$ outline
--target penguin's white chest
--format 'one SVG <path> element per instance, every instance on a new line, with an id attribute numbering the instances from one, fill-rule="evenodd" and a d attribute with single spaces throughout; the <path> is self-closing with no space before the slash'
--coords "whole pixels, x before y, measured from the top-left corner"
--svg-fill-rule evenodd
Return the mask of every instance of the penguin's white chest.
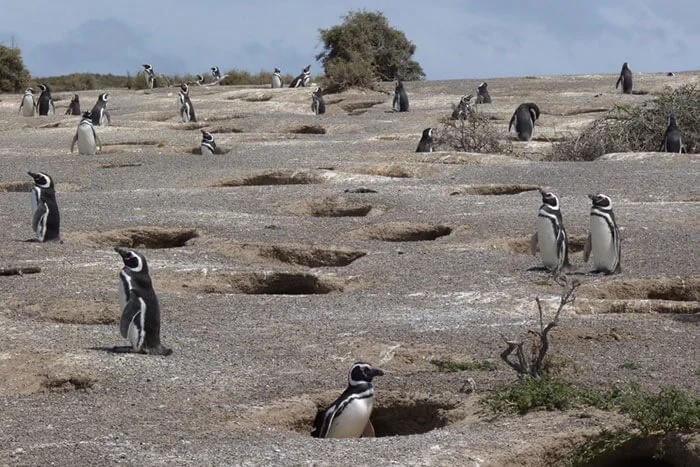
<path id="1" fill-rule="evenodd" d="M 336 438 L 359 438 L 362 434 L 369 420 L 373 407 L 373 397 L 367 397 L 362 399 L 356 399 L 349 403 L 341 413 L 335 417 L 328 432 L 327 437 Z"/>
<path id="2" fill-rule="evenodd" d="M 542 262 L 544 266 L 550 269 L 556 268 L 559 264 L 558 255 L 557 240 L 552 222 L 549 218 L 538 216 L 537 223 L 538 243 Z"/>
<path id="3" fill-rule="evenodd" d="M 615 270 L 618 256 L 616 244 L 607 221 L 603 218 L 599 216 L 591 216 L 590 226 L 591 236 L 591 252 L 593 259 L 593 264 L 596 269 L 611 271 Z"/>
<path id="4" fill-rule="evenodd" d="M 22 115 L 28 117 L 30 117 L 34 115 L 35 111 L 34 106 L 34 102 L 33 97 L 29 96 L 25 96 L 23 97 L 22 106 Z"/>
<path id="5" fill-rule="evenodd" d="M 80 125 L 78 128 L 78 144 L 79 154 L 84 155 L 96 155 L 96 142 L 94 133 L 93 128 L 89 125 Z"/>

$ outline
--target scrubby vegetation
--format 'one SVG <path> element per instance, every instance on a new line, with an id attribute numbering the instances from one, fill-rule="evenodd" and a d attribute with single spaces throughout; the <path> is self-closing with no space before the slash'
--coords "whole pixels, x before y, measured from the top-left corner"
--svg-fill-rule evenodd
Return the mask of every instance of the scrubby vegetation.
<path id="1" fill-rule="evenodd" d="M 467 119 L 451 119 L 448 115 L 440 120 L 441 127 L 438 132 L 437 145 L 442 150 L 450 150 L 483 153 L 499 153 L 504 154 L 511 153 L 513 149 L 510 139 L 497 128 L 493 123 L 490 116 L 478 110 L 478 106 L 470 108 Z"/>
<path id="2" fill-rule="evenodd" d="M 688 152 L 697 152 L 700 148 L 700 116 L 697 111 L 700 106 L 700 90 L 694 83 L 673 89 L 668 88 L 656 98 L 638 106 L 618 105 L 602 117 L 594 121 L 576 137 L 554 145 L 551 159 L 561 161 L 588 161 L 593 160 L 604 154 L 616 152 L 649 151 L 659 151 L 667 125 L 667 120 L 670 115 L 674 115 L 682 132 Z"/>
<path id="3" fill-rule="evenodd" d="M 422 79 L 425 75 L 420 65 L 411 59 L 417 47 L 407 39 L 404 33 L 389 26 L 387 18 L 381 12 L 351 11 L 343 19 L 343 23 L 328 29 L 320 29 L 320 36 L 325 50 L 315 57 L 323 63 L 327 82 L 324 83 L 327 90 L 341 90 L 351 86 L 372 87 L 376 81 L 392 80 L 397 76 L 406 81 Z"/>
<path id="4" fill-rule="evenodd" d="M 30 74 L 24 65 L 19 48 L 0 45 L 0 92 L 19 92 L 29 87 L 30 78 Z"/>

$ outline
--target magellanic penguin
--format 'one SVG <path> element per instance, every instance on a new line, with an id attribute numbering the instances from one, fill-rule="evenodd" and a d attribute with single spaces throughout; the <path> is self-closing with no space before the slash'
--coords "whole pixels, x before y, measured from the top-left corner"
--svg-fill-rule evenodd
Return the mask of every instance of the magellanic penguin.
<path id="1" fill-rule="evenodd" d="M 39 115 L 48 115 L 50 110 L 55 115 L 55 106 L 51 94 L 49 87 L 45 84 L 40 84 L 39 87 L 42 91 L 39 97 L 37 106 L 38 106 Z"/>
<path id="2" fill-rule="evenodd" d="M 479 104 L 491 103 L 492 102 L 487 88 L 488 86 L 486 82 L 482 82 L 477 88 L 477 98 L 476 103 Z"/>
<path id="3" fill-rule="evenodd" d="M 433 138 L 435 134 L 435 128 L 427 128 L 423 130 L 421 138 L 417 147 L 416 152 L 433 152 L 434 148 L 433 147 Z"/>
<path id="4" fill-rule="evenodd" d="M 508 131 L 510 132 L 513 126 L 514 127 L 520 141 L 529 141 L 532 137 L 536 120 L 539 118 L 540 110 L 536 104 L 532 103 L 523 103 L 517 107 L 510 121 Z"/>
<path id="5" fill-rule="evenodd" d="M 81 115 L 79 98 L 78 94 L 74 94 L 73 98 L 72 98 L 67 110 L 65 114 L 68 115 Z"/>
<path id="6" fill-rule="evenodd" d="M 171 349 L 163 347 L 160 342 L 160 312 L 158 299 L 154 290 L 145 257 L 133 250 L 117 247 L 114 249 L 122 258 L 124 265 L 119 275 L 120 279 L 119 289 L 120 305 L 122 312 L 120 324 L 121 335 L 129 341 L 134 352 L 156 355 L 168 355 L 172 353 Z"/>
<path id="7" fill-rule="evenodd" d="M 274 88 L 282 88 L 283 86 L 281 71 L 278 67 L 275 67 L 271 79 L 271 87 Z"/>
<path id="8" fill-rule="evenodd" d="M 462 96 L 458 104 L 453 110 L 451 117 L 452 120 L 467 120 L 469 115 L 472 110 L 471 104 L 472 94 Z"/>
<path id="9" fill-rule="evenodd" d="M 621 240 L 619 231 L 612 208 L 611 198 L 603 194 L 589 194 L 592 204 L 590 215 L 590 231 L 584 247 L 584 261 L 588 263 L 589 255 L 593 255 L 594 272 L 609 274 L 621 272 Z"/>
<path id="10" fill-rule="evenodd" d="M 310 83 L 310 71 L 311 65 L 309 64 L 303 69 L 301 74 L 294 78 L 290 84 L 289 88 L 307 87 Z"/>
<path id="11" fill-rule="evenodd" d="M 143 64 L 145 75 L 146 82 L 146 86 L 148 89 L 152 89 L 155 87 L 156 83 L 156 79 L 154 70 L 151 64 Z"/>
<path id="12" fill-rule="evenodd" d="M 315 115 L 325 114 L 326 108 L 323 96 L 323 90 L 319 86 L 312 94 L 312 103 L 311 108 Z"/>
<path id="13" fill-rule="evenodd" d="M 661 150 L 665 152 L 678 153 L 687 153 L 686 148 L 683 142 L 681 132 L 677 124 L 675 117 L 672 114 L 668 119 L 667 127 L 661 146 Z"/>
<path id="14" fill-rule="evenodd" d="M 633 85 L 632 73 L 628 66 L 628 62 L 624 62 L 618 79 L 614 88 L 618 89 L 619 85 L 622 84 L 622 92 L 626 94 L 631 94 Z"/>
<path id="15" fill-rule="evenodd" d="M 212 75 L 215 81 L 220 81 L 222 78 L 219 67 L 218 66 L 214 66 L 210 68 Z"/>
<path id="16" fill-rule="evenodd" d="M 83 115 L 83 117 L 78 126 L 71 144 L 71 153 L 73 152 L 76 142 L 77 142 L 80 155 L 94 155 L 103 148 L 100 140 L 96 133 L 92 120 L 92 116 L 91 112 L 87 111 Z"/>
<path id="17" fill-rule="evenodd" d="M 534 256 L 539 245 L 540 255 L 543 264 L 546 269 L 553 272 L 558 272 L 565 268 L 570 267 L 568 256 L 568 241 L 564 226 L 558 198 L 554 193 L 539 189 L 542 199 L 542 203 L 539 209 L 536 225 L 536 231 L 532 236 L 530 244 L 531 252 Z"/>
<path id="18" fill-rule="evenodd" d="M 215 142 L 213 135 L 202 128 L 201 132 L 202 134 L 202 138 L 200 146 L 202 155 L 209 156 L 216 154 L 220 154 L 220 151 Z"/>
<path id="19" fill-rule="evenodd" d="M 178 97 L 180 105 L 180 113 L 181 119 L 183 123 L 196 122 L 196 118 L 194 109 L 191 101 L 189 95 L 189 86 L 185 83 L 180 84 L 180 89 Z"/>
<path id="20" fill-rule="evenodd" d="M 405 112 L 409 111 L 409 100 L 402 81 L 398 77 L 395 80 L 395 89 L 392 107 L 395 112 Z"/>
<path id="21" fill-rule="evenodd" d="M 36 241 L 40 242 L 53 241 L 60 241 L 60 217 L 55 194 L 55 187 L 54 182 L 50 176 L 44 173 L 40 173 L 27 172 L 34 180 L 35 185 L 32 190 L 32 228 L 35 233 Z"/>
<path id="22" fill-rule="evenodd" d="M 370 437 L 374 436 L 374 429 L 370 421 L 370 416 L 372 412 L 374 399 L 374 389 L 372 383 L 373 377 L 384 375 L 383 371 L 363 362 L 357 362 L 351 366 L 348 378 L 348 387 L 335 402 L 326 409 L 318 411 L 313 426 L 311 436 L 319 438 L 349 438 Z"/>
<path id="23" fill-rule="evenodd" d="M 98 96 L 97 101 L 90 112 L 92 117 L 92 121 L 93 125 L 100 126 L 107 124 L 111 124 L 111 116 L 107 108 L 109 93 L 103 93 Z"/>
<path id="24" fill-rule="evenodd" d="M 197 74 L 196 77 L 196 83 L 199 87 L 200 86 L 204 85 L 204 79 L 203 75 L 199 74 Z"/>
<path id="25" fill-rule="evenodd" d="M 35 102 L 34 93 L 33 95 L 34 90 L 31 88 L 27 88 L 24 93 L 23 97 L 22 97 L 19 109 L 19 113 L 26 117 L 31 117 L 35 115 L 36 107 L 37 103 Z"/>

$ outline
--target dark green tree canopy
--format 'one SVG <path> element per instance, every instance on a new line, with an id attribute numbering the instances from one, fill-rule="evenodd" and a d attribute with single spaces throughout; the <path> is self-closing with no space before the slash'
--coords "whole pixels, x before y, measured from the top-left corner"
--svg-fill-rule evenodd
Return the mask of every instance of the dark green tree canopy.
<path id="1" fill-rule="evenodd" d="M 407 39 L 404 33 L 390 27 L 387 19 L 381 12 L 352 11 L 343 17 L 343 24 L 320 30 L 321 39 L 324 45 L 324 51 L 315 57 L 324 65 L 327 78 L 332 82 L 351 81 L 348 85 L 371 86 L 374 80 L 391 80 L 397 76 L 403 80 L 411 80 L 422 79 L 425 75 L 420 65 L 411 59 L 417 47 Z M 373 73 L 363 81 L 359 79 L 369 72 Z M 356 68 L 357 73 L 349 73 Z"/>
<path id="2" fill-rule="evenodd" d="M 5 92 L 18 92 L 24 89 L 29 85 L 30 75 L 23 63 L 19 48 L 12 48 L 0 45 L 0 91 Z"/>

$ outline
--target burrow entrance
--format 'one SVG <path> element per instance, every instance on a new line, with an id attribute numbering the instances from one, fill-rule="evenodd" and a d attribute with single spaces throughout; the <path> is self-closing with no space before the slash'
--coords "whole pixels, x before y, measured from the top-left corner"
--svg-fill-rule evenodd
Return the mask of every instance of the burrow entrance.
<path id="1" fill-rule="evenodd" d="M 30 302 L 24 303 L 7 303 L 8 309 L 14 309 L 19 314 L 25 314 L 38 320 L 59 323 L 97 325 L 118 324 L 120 317 L 120 311 L 116 302 L 104 302 L 93 300 L 63 299 L 52 299 L 49 307 L 46 303 L 34 303 Z"/>
<path id="2" fill-rule="evenodd" d="M 488 244 L 492 248 L 505 251 L 509 253 L 530 255 L 531 253 L 530 246 L 531 236 L 526 237 L 510 238 L 505 238 L 495 239 Z M 583 251 L 587 236 L 569 236 L 568 240 L 569 254 L 575 253 Z M 533 227 L 533 234 L 534 232 L 534 225 Z"/>
<path id="3" fill-rule="evenodd" d="M 360 174 L 396 178 L 415 178 L 419 175 L 417 169 L 397 164 L 389 164 L 385 165 L 358 168 L 354 171 Z"/>
<path id="4" fill-rule="evenodd" d="M 217 183 L 214 187 L 260 186 L 271 185 L 319 184 L 324 181 L 318 174 L 300 171 L 273 171 L 271 172 L 265 172 L 257 174 L 239 177 Z"/>
<path id="5" fill-rule="evenodd" d="M 181 247 L 186 245 L 188 241 L 199 236 L 199 234 L 196 229 L 175 229 L 155 227 L 141 227 L 134 228 L 114 230 L 102 232 L 90 232 L 69 234 L 68 238 L 73 241 L 99 246 L 119 246 L 129 248 L 161 249 Z"/>
<path id="6" fill-rule="evenodd" d="M 296 134 L 326 134 L 326 129 L 318 125 L 304 125 L 292 128 L 288 130 L 289 133 Z"/>
<path id="7" fill-rule="evenodd" d="M 373 100 L 375 101 L 370 101 L 350 102 L 341 104 L 340 106 L 347 114 L 352 116 L 359 115 L 366 113 L 369 109 L 377 105 L 384 104 L 386 101 Z"/>
<path id="8" fill-rule="evenodd" d="M 333 276 L 321 276 L 309 273 L 293 272 L 244 272 L 242 273 L 225 273 L 209 274 L 205 277 L 189 275 L 183 284 L 180 280 L 181 287 L 197 293 L 228 294 L 259 294 L 282 295 L 302 295 L 325 294 L 345 291 L 349 281 Z"/>
<path id="9" fill-rule="evenodd" d="M 670 434 L 665 436 L 642 436 L 634 438 L 592 459 L 586 461 L 585 465 L 589 467 L 615 467 L 619 466 L 666 467 L 700 465 L 700 456 L 697 450 L 693 450 L 679 435 Z"/>
<path id="10" fill-rule="evenodd" d="M 366 239 L 396 242 L 429 241 L 448 235 L 452 232 L 452 228 L 439 224 L 432 224 L 401 222 L 393 222 L 395 223 L 374 224 L 359 230 L 355 231 L 355 235 Z"/>
<path id="11" fill-rule="evenodd" d="M 29 193 L 34 186 L 34 181 L 18 181 L 0 182 L 0 193 L 5 192 L 17 192 L 21 193 L 24 192 Z M 67 192 L 73 192 L 80 191 L 83 187 L 75 183 L 56 181 L 56 193 Z"/>
<path id="12" fill-rule="evenodd" d="M 519 184 L 488 184 L 486 185 L 472 185 L 463 187 L 450 193 L 452 195 L 513 195 L 525 192 L 538 190 L 539 186 L 535 185 Z"/>
<path id="13" fill-rule="evenodd" d="M 288 246 L 277 245 L 267 246 L 260 245 L 256 247 L 260 256 L 277 260 L 285 263 L 305 266 L 310 267 L 331 267 L 346 266 L 367 254 L 365 251 L 322 248 L 306 246 L 301 245 L 297 246 L 292 245 Z"/>
<path id="14" fill-rule="evenodd" d="M 368 215 L 373 208 L 371 204 L 361 202 L 345 198 L 334 198 L 303 200 L 295 203 L 291 205 L 290 210 L 293 214 L 305 216 L 320 217 L 363 217 Z"/>

